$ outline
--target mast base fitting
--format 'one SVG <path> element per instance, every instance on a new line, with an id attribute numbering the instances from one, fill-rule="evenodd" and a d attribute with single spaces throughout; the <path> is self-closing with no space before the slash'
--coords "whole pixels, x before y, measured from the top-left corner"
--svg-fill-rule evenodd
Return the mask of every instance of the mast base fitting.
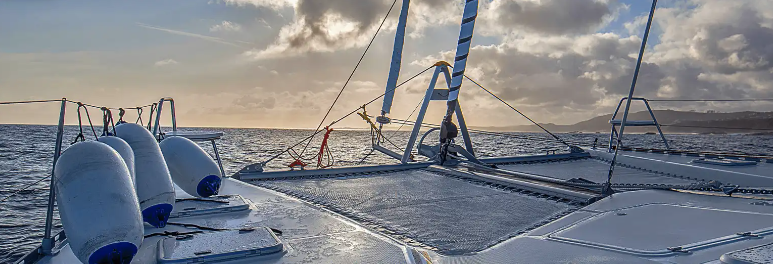
<path id="1" fill-rule="evenodd" d="M 440 138 L 441 142 L 443 142 L 447 139 L 453 139 L 457 137 L 458 135 L 458 129 L 456 125 L 452 122 L 451 122 L 444 120 L 441 124 L 440 133 Z"/>
<path id="2" fill-rule="evenodd" d="M 383 115 L 381 116 L 376 117 L 376 121 L 381 124 L 389 124 L 391 123 L 391 119 L 390 118 Z"/>

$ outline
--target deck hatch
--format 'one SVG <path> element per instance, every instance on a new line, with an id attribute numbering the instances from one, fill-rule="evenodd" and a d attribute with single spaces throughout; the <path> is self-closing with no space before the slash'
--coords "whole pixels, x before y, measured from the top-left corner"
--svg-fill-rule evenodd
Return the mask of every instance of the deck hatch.
<path id="1" fill-rule="evenodd" d="M 170 214 L 170 218 L 177 218 L 211 214 L 243 211 L 249 209 L 249 205 L 243 197 L 239 195 L 222 195 L 205 198 L 189 198 L 177 199 L 172 213 Z"/>
<path id="2" fill-rule="evenodd" d="M 748 232 L 752 235 L 763 235 L 772 233 L 769 227 L 773 222 L 773 215 L 765 214 L 662 204 L 651 204 L 607 212 L 594 216 L 567 227 L 549 236 L 550 239 L 647 256 L 665 256 L 677 253 L 689 253 L 690 251 L 743 240 L 749 238 L 738 232 Z M 712 223 L 700 223 L 703 221 L 717 221 Z M 691 224 L 701 224 L 701 226 L 691 226 Z"/>
<path id="3" fill-rule="evenodd" d="M 278 253 L 283 251 L 283 244 L 269 228 L 265 227 L 261 227 L 254 230 L 239 230 L 200 234 L 183 238 L 169 237 L 158 241 L 158 254 L 157 261 L 160 263 L 173 263 L 177 264 L 194 263 L 206 263 L 240 259 L 248 257 L 267 255 Z"/>

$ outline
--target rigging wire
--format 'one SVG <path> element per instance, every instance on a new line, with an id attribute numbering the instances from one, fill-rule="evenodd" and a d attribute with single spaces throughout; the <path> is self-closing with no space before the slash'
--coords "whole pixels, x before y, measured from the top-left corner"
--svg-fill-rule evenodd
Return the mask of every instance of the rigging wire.
<path id="1" fill-rule="evenodd" d="M 424 100 L 422 97 L 420 100 L 413 110 L 408 116 L 405 120 L 409 120 L 412 116 L 422 104 Z M 405 124 L 401 124 L 398 128 L 398 129 L 392 132 L 392 134 L 390 134 L 390 137 L 395 137 L 396 135 L 401 129 Z"/>
<path id="2" fill-rule="evenodd" d="M 492 92 L 481 85 L 477 82 L 466 75 L 464 75 L 465 78 L 472 82 L 480 88 L 501 102 L 525 118 L 532 123 L 537 126 L 558 141 L 567 146 L 571 146 L 565 141 L 545 128 L 541 125 L 508 103 Z"/>
<path id="3" fill-rule="evenodd" d="M 773 101 L 773 98 L 765 98 L 761 99 L 647 99 L 647 101 L 652 102 L 744 102 L 767 101 Z"/>
<path id="4" fill-rule="evenodd" d="M 742 130 L 763 131 L 773 131 L 773 128 L 752 128 L 732 127 L 728 127 L 708 126 L 700 126 L 680 125 L 672 125 L 664 124 L 666 125 L 661 124 L 660 126 L 669 127 L 689 128 L 693 128 L 714 129 L 721 129 Z"/>
<path id="5" fill-rule="evenodd" d="M 424 100 L 422 97 L 418 103 L 411 113 L 408 116 L 405 120 L 409 120 L 416 111 L 421 104 L 422 104 Z M 379 133 L 383 138 L 385 140 L 403 152 L 405 152 L 405 150 L 401 148 L 396 145 L 388 138 L 379 132 Z M 400 123 L 400 125 L 397 129 L 397 130 L 391 132 L 390 137 L 391 138 L 395 137 L 397 134 L 406 123 Z M 370 155 L 372 155 L 375 150 L 371 149 L 369 153 L 368 153 L 357 163 L 358 165 L 363 163 Z"/>
<path id="6" fill-rule="evenodd" d="M 0 199 L 0 203 L 4 202 L 10 198 L 31 187 L 51 177 L 51 174 L 49 174 L 49 175 L 30 184 L 16 191 L 10 195 L 7 196 L 1 200 Z"/>
<path id="7" fill-rule="evenodd" d="M 370 41 L 351 73 L 343 85 L 335 99 L 318 125 L 315 130 L 320 130 L 322 125 L 329 115 L 345 89 L 351 80 L 353 76 L 362 62 L 367 53 L 374 42 L 377 36 L 387 19 L 389 15 L 393 9 L 397 1 L 398 0 L 394 0 L 388 11 Z M 301 156 L 306 150 L 311 142 L 311 138 L 305 146 L 301 153 Z"/>
<path id="8" fill-rule="evenodd" d="M 489 131 L 474 129 L 468 129 L 469 132 L 487 135 L 511 137 L 526 140 L 551 141 L 556 141 L 553 138 L 534 136 L 518 135 L 510 133 Z M 397 123 L 413 125 L 417 122 L 408 120 L 392 119 L 392 120 L 397 122 Z M 587 145 L 587 143 L 578 142 L 574 141 L 566 141 L 569 143 L 579 146 L 583 145 Z M 441 125 L 429 123 L 422 123 L 422 126 L 434 127 L 438 127 Z"/>
<path id="9" fill-rule="evenodd" d="M 610 195 L 614 192 L 611 186 L 614 171 L 619 150 L 618 148 L 622 146 L 622 141 L 623 135 L 627 122 L 631 104 L 639 74 L 651 27 L 653 22 L 654 14 L 655 13 L 658 0 L 653 0 L 647 23 L 639 52 L 636 66 L 634 71 L 632 80 L 625 107 L 619 134 L 617 138 L 616 149 L 614 150 L 614 154 L 611 160 L 608 175 L 607 181 L 601 193 L 605 195 Z"/>
<path id="10" fill-rule="evenodd" d="M 394 88 L 387 91 L 380 95 L 365 103 L 364 106 L 366 106 L 374 102 L 384 96 L 389 92 L 393 91 L 399 88 L 408 82 L 423 74 L 435 66 L 430 66 L 406 80 L 401 83 Z M 269 162 L 277 158 L 283 154 L 301 144 L 306 141 L 311 139 L 324 130 L 317 130 L 309 136 L 301 140 L 283 151 L 278 153 L 262 163 L 264 165 Z M 328 125 L 332 125 L 339 122 L 357 112 L 362 107 L 359 107 L 338 119 Z"/>
<path id="11" fill-rule="evenodd" d="M 379 135 L 385 140 L 394 146 L 398 149 L 403 152 L 405 152 L 406 151 L 395 144 L 388 138 L 382 134 L 381 130 L 379 127 L 377 134 Z M 372 147 L 371 150 L 356 164 L 358 165 L 363 163 L 369 156 L 373 154 L 375 150 Z M 418 108 L 423 102 L 424 99 L 422 98 L 413 110 L 405 120 L 409 120 L 414 113 L 415 113 Z M 395 137 L 397 134 L 406 123 L 400 123 L 400 125 L 397 129 L 397 130 L 390 132 L 393 134 L 390 134 L 390 138 Z M 371 132 L 375 129 L 371 128 Z M 371 116 L 367 116 L 371 118 L 373 117 Z M 373 134 L 373 132 L 370 133 Z"/>

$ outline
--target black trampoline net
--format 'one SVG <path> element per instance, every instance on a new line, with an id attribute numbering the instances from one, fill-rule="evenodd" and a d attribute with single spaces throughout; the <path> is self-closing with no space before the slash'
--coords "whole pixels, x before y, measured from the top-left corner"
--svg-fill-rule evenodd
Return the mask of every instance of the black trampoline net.
<path id="1" fill-rule="evenodd" d="M 252 182 L 257 185 L 285 193 L 325 207 L 359 222 L 365 226 L 386 233 L 411 245 L 432 249 L 444 255 L 456 255 L 477 252 L 560 217 L 577 208 L 573 203 L 560 201 L 504 189 L 499 189 L 423 170 L 411 170 L 396 172 L 332 178 L 302 179 Z"/>

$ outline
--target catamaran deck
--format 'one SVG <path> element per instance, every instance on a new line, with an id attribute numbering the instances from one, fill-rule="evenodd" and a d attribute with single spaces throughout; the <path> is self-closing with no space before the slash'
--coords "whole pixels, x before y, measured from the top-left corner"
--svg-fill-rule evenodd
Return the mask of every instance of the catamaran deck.
<path id="1" fill-rule="evenodd" d="M 181 200 L 168 226 L 162 230 L 146 226 L 146 237 L 133 263 L 204 262 L 195 257 L 219 252 L 235 245 L 259 246 L 262 255 L 219 257 L 205 261 L 237 263 L 619 263 L 682 263 L 761 262 L 773 258 L 773 250 L 768 248 L 773 229 L 773 197 L 764 195 L 726 195 L 714 192 L 659 190 L 648 189 L 617 193 L 599 200 L 592 190 L 576 190 L 546 181 L 579 178 L 601 183 L 606 177 L 605 152 L 590 149 L 590 153 L 487 159 L 498 164 L 499 171 L 483 173 L 462 165 L 456 167 L 413 165 L 401 170 L 391 166 L 361 167 L 324 172 L 310 171 L 271 172 L 239 175 L 243 181 L 225 178 L 220 194 L 237 196 L 216 198 L 211 201 Z M 689 184 L 703 180 L 721 180 L 726 183 L 755 183 L 759 187 L 770 186 L 773 164 L 764 161 L 745 166 L 699 165 L 691 163 L 695 157 L 637 152 L 622 152 L 614 182 L 631 183 Z M 65 240 L 58 255 L 43 257 L 38 263 L 77 263 Z M 276 234 L 276 239 L 269 237 L 266 227 Z M 181 191 L 177 191 L 179 199 L 189 198 Z M 543 179 L 529 181 L 529 174 Z"/>

